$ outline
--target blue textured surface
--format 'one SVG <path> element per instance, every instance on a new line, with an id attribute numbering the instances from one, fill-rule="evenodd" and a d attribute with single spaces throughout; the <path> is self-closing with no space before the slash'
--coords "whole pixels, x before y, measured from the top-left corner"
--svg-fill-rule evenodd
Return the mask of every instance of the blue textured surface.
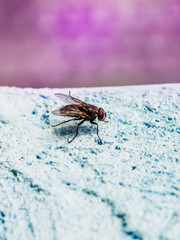
<path id="1" fill-rule="evenodd" d="M 0 240 L 11 239 L 46 239 L 50 240 L 61 239 L 83 240 L 98 239 L 131 239 L 148 240 L 152 239 L 167 240 L 180 240 L 180 162 L 180 85 L 171 85 L 123 87 L 110 88 L 76 89 L 71 90 L 72 95 L 103 108 L 107 111 L 109 123 L 99 123 L 99 133 L 104 144 L 100 146 L 96 133 L 96 128 L 88 122 L 79 127 L 79 135 L 70 145 L 66 142 L 74 136 L 77 123 L 70 122 L 55 129 L 51 128 L 49 124 L 55 124 L 66 119 L 65 117 L 58 117 L 51 114 L 60 104 L 54 96 L 55 92 L 69 93 L 66 89 L 35 89 L 0 88 L 0 206 Z"/>

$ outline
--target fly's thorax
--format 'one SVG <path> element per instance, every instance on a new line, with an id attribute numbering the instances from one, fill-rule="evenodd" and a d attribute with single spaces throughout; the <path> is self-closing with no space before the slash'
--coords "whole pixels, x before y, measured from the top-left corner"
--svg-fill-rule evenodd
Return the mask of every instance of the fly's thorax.
<path id="1" fill-rule="evenodd" d="M 85 117 L 83 117 L 87 120 L 90 120 L 95 119 L 98 115 L 98 108 L 96 106 L 89 104 L 82 104 L 84 105 L 79 105 L 80 112 L 81 111 L 85 113 Z"/>

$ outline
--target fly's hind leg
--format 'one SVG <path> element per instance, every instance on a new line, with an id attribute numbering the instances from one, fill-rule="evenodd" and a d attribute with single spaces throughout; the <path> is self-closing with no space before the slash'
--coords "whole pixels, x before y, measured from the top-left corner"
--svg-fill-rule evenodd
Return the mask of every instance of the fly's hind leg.
<path id="1" fill-rule="evenodd" d="M 71 120 L 64 121 L 55 125 L 51 125 L 51 127 L 55 127 L 61 125 L 61 124 L 69 122 L 75 120 L 79 120 L 79 118 L 75 118 L 73 119 L 69 119 Z"/>
<path id="2" fill-rule="evenodd" d="M 69 95 L 73 100 L 73 98 L 70 93 L 72 92 L 70 91 L 69 90 Z"/>
<path id="3" fill-rule="evenodd" d="M 100 143 L 101 145 L 102 143 L 102 142 L 99 136 L 98 131 L 98 124 L 94 122 L 92 121 L 94 120 L 90 121 L 91 123 L 96 125 L 97 127 L 97 135 L 99 139 Z"/>
<path id="4" fill-rule="evenodd" d="M 75 139 L 78 134 L 78 129 L 81 124 L 84 124 L 82 123 L 86 120 L 83 119 L 77 126 L 76 134 L 75 135 L 68 143 L 70 143 Z"/>

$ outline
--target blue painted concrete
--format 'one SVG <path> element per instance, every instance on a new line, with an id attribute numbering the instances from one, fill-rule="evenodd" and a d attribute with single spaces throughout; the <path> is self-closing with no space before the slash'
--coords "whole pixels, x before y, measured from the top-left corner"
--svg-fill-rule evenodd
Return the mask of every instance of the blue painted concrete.
<path id="1" fill-rule="evenodd" d="M 79 127 L 79 135 L 71 144 L 66 143 L 75 135 L 77 123 L 70 122 L 54 129 L 49 126 L 68 119 L 52 115 L 51 112 L 62 105 L 53 93 L 60 92 L 68 93 L 69 89 L 22 89 L 5 87 L 0 88 L 0 219 L 0 239 L 23 239 L 46 239 L 50 240 L 61 239 L 83 240 L 98 239 L 105 239 L 174 240 L 180 240 L 180 101 L 180 85 L 176 84 L 166 85 L 140 86 L 107 88 L 71 89 L 71 95 L 103 108 L 107 113 L 109 123 L 99 122 L 99 133 L 104 145 L 100 145 L 96 133 L 96 127 L 88 122 Z"/>

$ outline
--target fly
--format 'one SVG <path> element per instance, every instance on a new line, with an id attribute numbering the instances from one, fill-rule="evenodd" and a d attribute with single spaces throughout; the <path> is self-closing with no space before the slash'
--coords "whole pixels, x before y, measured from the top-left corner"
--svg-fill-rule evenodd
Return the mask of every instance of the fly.
<path id="1" fill-rule="evenodd" d="M 61 108 L 58 109 L 52 112 L 54 114 L 60 116 L 64 116 L 73 117 L 73 118 L 66 121 L 64 121 L 55 125 L 50 125 L 53 127 L 55 127 L 68 122 L 75 120 L 81 120 L 78 124 L 76 129 L 76 133 L 75 136 L 67 143 L 70 143 L 75 139 L 78 134 L 78 130 L 79 126 L 83 124 L 86 121 L 91 121 L 89 122 L 97 126 L 97 135 L 101 145 L 102 143 L 102 142 L 99 136 L 98 131 L 98 124 L 95 122 L 94 121 L 97 117 L 99 121 L 109 122 L 103 120 L 106 118 L 106 114 L 103 109 L 90 104 L 88 104 L 79 99 L 72 97 L 69 91 L 69 95 L 64 94 L 60 93 L 56 93 L 55 96 L 59 98 L 59 99 L 67 104 Z"/>

